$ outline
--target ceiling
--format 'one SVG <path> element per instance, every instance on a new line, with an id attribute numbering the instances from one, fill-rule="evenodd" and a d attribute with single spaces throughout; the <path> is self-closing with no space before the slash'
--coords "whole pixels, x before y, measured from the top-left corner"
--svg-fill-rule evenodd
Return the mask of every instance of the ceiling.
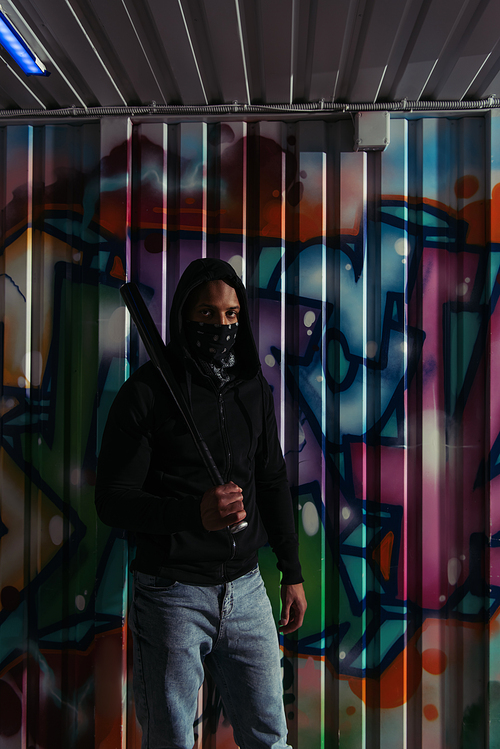
<path id="1" fill-rule="evenodd" d="M 326 106 L 336 103 L 479 100 L 500 94 L 500 0 L 2 0 L 2 8 L 52 74 L 48 77 L 27 77 L 0 46 L 0 110 L 55 110 L 67 108 L 132 107 L 151 104 L 193 106 L 231 104 L 286 105 L 324 101 Z"/>

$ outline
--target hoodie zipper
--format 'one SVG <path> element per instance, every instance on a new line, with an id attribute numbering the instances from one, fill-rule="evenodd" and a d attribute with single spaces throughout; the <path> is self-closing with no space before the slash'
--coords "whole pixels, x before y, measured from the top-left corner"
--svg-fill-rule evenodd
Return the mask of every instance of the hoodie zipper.
<path id="1" fill-rule="evenodd" d="M 227 483 L 230 474 L 232 461 L 232 456 L 226 426 L 226 417 L 225 413 L 224 402 L 221 390 L 218 393 L 218 403 L 219 417 L 224 448 L 226 452 L 227 458 L 226 470 L 223 479 Z M 229 538 L 231 546 L 231 554 L 228 561 L 230 561 L 234 558 L 236 551 L 235 537 L 227 527 L 226 532 Z M 222 575 L 224 580 L 226 580 L 226 562 L 222 564 Z"/>
<path id="2" fill-rule="evenodd" d="M 227 460 L 226 469 L 224 477 L 225 482 L 227 483 L 230 474 L 232 461 L 232 456 L 226 426 L 226 420 L 224 402 L 221 391 L 218 392 L 218 405 L 220 418 L 221 430 L 223 440 L 224 448 L 226 452 Z"/>
<path id="3" fill-rule="evenodd" d="M 232 464 L 232 455 L 226 427 L 226 418 L 224 405 L 223 392 L 224 388 L 220 389 L 214 383 L 209 375 L 203 372 L 203 376 L 208 380 L 217 397 L 219 418 L 220 429 L 222 437 L 223 445 L 227 455 L 227 461 L 225 473 L 221 476 L 226 484 L 230 474 Z M 234 534 L 233 535 L 228 527 L 226 531 L 230 543 L 231 551 L 230 557 L 227 561 L 234 559 L 236 551 L 236 546 Z M 221 566 L 221 578 L 227 582 L 226 573 L 226 568 L 227 562 L 223 562 Z"/>

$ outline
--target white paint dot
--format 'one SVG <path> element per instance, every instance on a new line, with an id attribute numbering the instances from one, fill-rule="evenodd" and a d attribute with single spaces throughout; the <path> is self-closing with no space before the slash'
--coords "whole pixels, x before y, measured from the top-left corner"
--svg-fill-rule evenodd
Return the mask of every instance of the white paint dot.
<path id="1" fill-rule="evenodd" d="M 305 531 L 308 536 L 313 536 L 317 534 L 320 526 L 318 513 L 313 502 L 308 501 L 304 505 L 302 512 L 302 523 Z"/>
<path id="2" fill-rule="evenodd" d="M 27 388 L 28 386 L 28 384 L 25 378 L 21 376 L 21 377 L 18 378 L 18 387 L 21 388 Z"/>
<path id="3" fill-rule="evenodd" d="M 275 357 L 273 355 L 269 354 L 267 355 L 266 355 L 264 360 L 266 365 L 270 367 L 274 367 L 276 363 Z"/>
<path id="4" fill-rule="evenodd" d="M 62 544 L 64 537 L 64 522 L 62 517 L 58 515 L 53 516 L 49 522 L 49 534 L 52 542 L 55 546 L 59 546 Z"/>
<path id="5" fill-rule="evenodd" d="M 408 239 L 404 237 L 398 239 L 395 243 L 394 247 L 397 254 L 404 257 L 408 256 L 409 252 L 409 246 Z"/>
<path id="6" fill-rule="evenodd" d="M 312 331 L 310 330 L 311 329 L 307 330 L 307 335 L 310 336 L 312 335 Z"/>
<path id="7" fill-rule="evenodd" d="M 85 597 L 82 595 L 78 595 L 75 599 L 75 604 L 76 608 L 80 611 L 84 611 L 86 603 L 85 601 Z"/>
<path id="8" fill-rule="evenodd" d="M 372 358 L 376 356 L 378 349 L 378 344 L 374 341 L 368 341 L 366 345 L 366 354 L 367 358 Z"/>
<path id="9" fill-rule="evenodd" d="M 451 558 L 448 562 L 448 578 L 450 585 L 456 585 L 459 579 L 462 569 L 462 565 L 458 558 Z"/>
<path id="10" fill-rule="evenodd" d="M 441 595 L 439 598 L 440 603 L 441 602 L 444 602 L 446 600 L 446 596 L 445 595 Z"/>
<path id="11" fill-rule="evenodd" d="M 345 265 L 345 269 L 348 271 L 350 271 L 352 269 L 352 265 L 348 263 Z"/>
<path id="12" fill-rule="evenodd" d="M 15 403 L 14 399 L 9 398 L 9 399 L 6 400 L 5 404 L 8 409 L 10 409 L 14 407 Z"/>
<path id="13" fill-rule="evenodd" d="M 463 296 L 467 293 L 468 289 L 468 287 L 467 283 L 462 283 L 457 285 L 456 292 L 457 296 Z"/>
<path id="14" fill-rule="evenodd" d="M 308 327 L 312 326 L 316 320 L 316 316 L 314 312 L 312 311 L 307 311 L 304 316 L 304 324 L 307 328 Z"/>
<path id="15" fill-rule="evenodd" d="M 317 382 L 323 382 L 324 379 L 322 375 L 318 375 L 316 378 Z"/>
<path id="16" fill-rule="evenodd" d="M 346 658 L 346 654 L 345 651 L 340 651 L 339 654 L 339 658 L 340 660 L 344 660 Z"/>
<path id="17" fill-rule="evenodd" d="M 406 264 L 407 261 L 406 258 L 402 258 L 401 262 L 403 263 L 401 264 Z"/>
<path id="18" fill-rule="evenodd" d="M 239 277 L 242 278 L 243 272 L 243 257 L 239 255 L 235 255 L 230 258 L 228 262 L 233 268 Z"/>
<path id="19" fill-rule="evenodd" d="M 343 519 L 348 520 L 351 515 L 351 510 L 347 507 L 343 507 L 342 511 L 342 515 Z"/>
<path id="20" fill-rule="evenodd" d="M 471 280 L 470 277 L 467 277 L 463 280 L 465 280 L 465 283 L 468 283 L 466 284 L 470 283 Z"/>
<path id="21" fill-rule="evenodd" d="M 73 259 L 75 262 L 79 262 L 81 259 L 81 253 L 79 252 L 77 252 L 73 254 Z"/>
<path id="22" fill-rule="evenodd" d="M 466 557 L 463 553 L 461 556 L 460 554 L 460 560 L 463 561 L 467 558 Z"/>

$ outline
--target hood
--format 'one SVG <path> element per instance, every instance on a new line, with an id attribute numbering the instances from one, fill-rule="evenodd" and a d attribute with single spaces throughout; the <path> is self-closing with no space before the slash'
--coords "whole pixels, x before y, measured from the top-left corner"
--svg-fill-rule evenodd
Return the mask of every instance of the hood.
<path id="1" fill-rule="evenodd" d="M 229 263 L 218 259 L 208 258 L 202 258 L 194 261 L 189 264 L 180 278 L 174 295 L 170 312 L 170 346 L 185 357 L 192 359 L 183 330 L 183 309 L 188 296 L 197 286 L 209 281 L 231 279 L 231 284 L 235 289 L 240 306 L 238 334 L 235 343 L 234 350 L 240 370 L 244 373 L 245 379 L 253 377 L 257 374 L 260 368 L 260 363 L 258 353 L 250 324 L 246 290 L 241 280 Z"/>

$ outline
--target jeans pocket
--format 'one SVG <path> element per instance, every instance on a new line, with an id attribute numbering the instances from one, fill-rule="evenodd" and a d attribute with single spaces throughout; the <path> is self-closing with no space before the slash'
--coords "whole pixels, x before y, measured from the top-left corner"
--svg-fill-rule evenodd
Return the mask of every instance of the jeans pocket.
<path id="1" fill-rule="evenodd" d="M 177 586 L 178 582 L 172 579 L 153 575 L 148 575 L 135 571 L 134 574 L 134 579 L 135 585 L 145 590 L 161 592 L 170 590 Z"/>
<path id="2" fill-rule="evenodd" d="M 160 577 L 156 577 L 153 587 L 155 590 L 162 591 L 170 590 L 178 585 L 178 582 L 169 578 Z"/>

